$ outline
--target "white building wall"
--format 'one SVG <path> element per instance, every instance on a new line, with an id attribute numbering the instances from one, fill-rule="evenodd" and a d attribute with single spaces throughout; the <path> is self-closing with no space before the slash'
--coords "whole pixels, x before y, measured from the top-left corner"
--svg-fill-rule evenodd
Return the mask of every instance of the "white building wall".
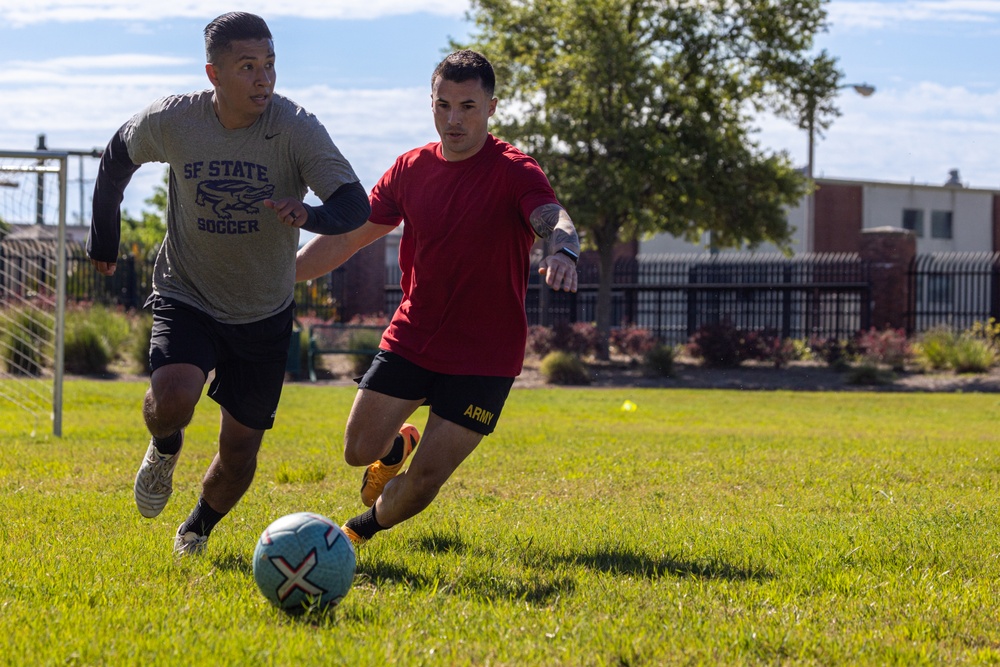
<path id="1" fill-rule="evenodd" d="M 965 251 L 993 251 L 993 231 L 992 226 L 993 204 L 993 192 L 971 192 L 966 196 L 958 197 L 955 203 L 953 224 L 956 250 Z"/>
<path id="2" fill-rule="evenodd" d="M 963 188 L 892 184 L 866 184 L 863 189 L 863 229 L 869 229 L 882 226 L 903 228 L 903 209 L 914 209 L 923 211 L 923 233 L 917 237 L 917 253 L 984 251 L 992 250 L 992 211 L 993 191 L 967 189 Z M 932 237 L 932 218 L 934 211 L 950 211 L 952 215 L 952 238 L 947 239 Z"/>
<path id="3" fill-rule="evenodd" d="M 819 180 L 833 183 L 861 186 L 863 191 L 862 229 L 888 227 L 903 228 L 903 209 L 917 209 L 923 211 L 924 226 L 923 235 L 917 238 L 917 253 L 922 254 L 934 252 L 992 251 L 993 199 L 1000 191 L 957 187 L 828 179 Z M 708 252 L 710 244 L 707 233 L 698 244 L 692 244 L 665 234 L 661 234 L 639 242 L 639 254 Z M 804 252 L 806 245 L 807 201 L 804 197 L 797 205 L 788 209 L 787 219 L 793 230 L 791 247 L 795 254 Z M 931 232 L 933 211 L 952 211 L 952 239 L 933 238 Z M 770 243 L 759 247 L 758 252 L 776 252 L 777 248 Z"/>
<path id="4" fill-rule="evenodd" d="M 643 255 L 658 254 L 672 254 L 709 252 L 711 244 L 709 236 L 706 232 L 698 243 L 690 243 L 667 234 L 659 234 L 647 239 L 640 241 L 638 253 Z M 805 199 L 787 211 L 787 219 L 792 229 L 791 247 L 794 253 L 802 253 L 805 244 L 806 214 Z M 755 252 L 760 253 L 776 253 L 780 251 L 776 245 L 769 243 L 765 243 L 758 247 Z M 742 250 L 724 249 L 719 252 L 738 252 Z"/>

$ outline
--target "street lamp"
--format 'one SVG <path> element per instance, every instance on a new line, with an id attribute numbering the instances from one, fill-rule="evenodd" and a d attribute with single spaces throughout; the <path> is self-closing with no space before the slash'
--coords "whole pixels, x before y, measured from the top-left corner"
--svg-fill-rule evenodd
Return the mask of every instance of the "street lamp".
<path id="1" fill-rule="evenodd" d="M 814 230 L 815 218 L 814 195 L 815 186 L 814 181 L 815 118 L 815 99 L 811 99 L 807 112 L 808 148 L 807 177 L 812 188 L 807 199 L 807 219 L 805 245 L 806 252 L 811 252 Z M 863 97 L 868 97 L 875 93 L 876 88 L 868 83 L 846 84 L 838 86 L 838 90 L 850 88 Z"/>

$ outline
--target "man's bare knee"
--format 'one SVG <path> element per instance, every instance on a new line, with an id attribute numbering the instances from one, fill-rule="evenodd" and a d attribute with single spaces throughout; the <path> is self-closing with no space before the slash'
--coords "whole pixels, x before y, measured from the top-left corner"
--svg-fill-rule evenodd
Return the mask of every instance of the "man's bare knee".
<path id="1" fill-rule="evenodd" d="M 344 459 L 347 464 L 356 467 L 369 465 L 387 454 L 391 447 L 396 434 L 392 434 L 386 438 L 376 434 L 355 429 L 348 428 L 344 437 Z"/>
<path id="2" fill-rule="evenodd" d="M 185 365 L 158 369 L 151 379 L 150 386 L 146 393 L 143 408 L 143 414 L 148 428 L 154 435 L 165 436 L 187 425 L 193 416 L 196 405 L 200 398 L 204 382 L 204 375 L 197 367 Z"/>
<path id="3" fill-rule="evenodd" d="M 371 448 L 367 447 L 361 441 L 350 441 L 345 438 L 344 455 L 345 462 L 351 466 L 357 467 L 370 465 L 380 458 Z"/>

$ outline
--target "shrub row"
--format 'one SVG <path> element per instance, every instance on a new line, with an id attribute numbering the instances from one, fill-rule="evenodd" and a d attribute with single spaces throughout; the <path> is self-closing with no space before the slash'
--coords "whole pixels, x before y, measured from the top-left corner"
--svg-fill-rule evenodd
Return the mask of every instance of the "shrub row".
<path id="1" fill-rule="evenodd" d="M 884 377 L 875 371 L 901 371 L 911 365 L 924 370 L 954 370 L 961 373 L 986 372 L 996 365 L 1000 356 L 1000 325 L 991 319 L 985 323 L 976 323 L 966 331 L 956 333 L 946 328 L 932 329 L 910 340 L 902 329 L 871 329 L 863 331 L 848 339 L 812 339 L 806 342 L 780 338 L 774 331 L 740 331 L 730 324 L 722 323 L 705 326 L 693 335 L 686 347 L 688 354 L 708 366 L 734 367 L 751 360 L 772 363 L 779 368 L 794 360 L 820 359 L 837 370 L 846 370 L 859 366 L 871 369 L 860 374 L 875 377 Z"/>
<path id="2" fill-rule="evenodd" d="M 99 305 L 76 305 L 66 311 L 64 346 L 64 367 L 67 373 L 94 375 L 106 374 L 113 363 L 122 362 L 136 372 L 148 372 L 148 352 L 151 328 L 151 317 L 147 314 L 129 314 Z M 53 357 L 52 316 L 36 310 L 22 309 L 10 309 L 0 314 L 3 320 L 11 323 L 0 342 L 5 370 L 12 375 L 36 376 L 49 369 Z"/>
<path id="3" fill-rule="evenodd" d="M 613 330 L 609 343 L 610 350 L 644 364 L 651 373 L 672 376 L 675 358 L 681 349 L 707 367 L 734 368 L 749 361 L 773 364 L 779 368 L 798 360 L 820 360 L 839 371 L 849 372 L 848 381 L 860 384 L 878 384 L 891 380 L 893 372 L 913 367 L 924 370 L 953 370 L 959 373 L 984 373 L 994 367 L 1000 359 L 1000 323 L 991 320 L 976 323 L 966 331 L 956 333 L 947 328 L 932 329 L 910 340 L 902 329 L 869 329 L 849 338 L 814 338 L 807 340 L 783 339 L 775 330 L 743 331 L 726 322 L 705 325 L 696 332 L 685 345 L 675 348 L 659 344 L 649 331 L 634 326 Z M 560 324 L 551 328 L 534 326 L 529 329 L 528 352 L 544 358 L 541 371 L 548 381 L 561 384 L 583 384 L 578 363 L 580 359 L 596 354 L 599 343 L 594 323 Z"/>
<path id="4" fill-rule="evenodd" d="M 678 353 L 682 350 L 708 367 L 736 367 L 750 360 L 782 367 L 795 360 L 819 360 L 838 370 L 850 370 L 861 378 L 883 378 L 885 371 L 899 371 L 909 366 L 927 370 L 952 370 L 959 373 L 987 373 L 1000 360 L 1000 324 L 991 319 L 957 333 L 946 327 L 932 328 L 910 341 L 901 329 L 868 329 L 848 339 L 811 339 L 807 341 L 783 339 L 773 330 L 743 331 L 724 321 L 699 328 L 684 347 L 661 345 L 650 331 L 636 326 L 613 329 L 608 343 L 611 351 L 641 365 L 653 375 L 671 376 Z M 67 311 L 65 338 L 65 369 L 72 374 L 105 374 L 113 363 L 124 363 L 136 372 L 147 372 L 151 319 L 148 313 L 132 314 L 96 305 L 73 307 Z M 529 326 L 527 353 L 544 359 L 540 371 L 552 383 L 582 384 L 588 381 L 581 359 L 595 355 L 600 342 L 594 323 L 563 323 L 553 327 Z M 38 375 L 52 359 L 51 322 L 36 311 L 9 309 L 0 315 L 12 325 L 0 343 L 5 371 L 14 375 Z M 364 372 L 371 360 L 366 355 L 352 360 L 357 372 Z M 303 365 L 308 347 L 306 326 L 301 328 L 300 343 Z M 377 341 L 353 341 L 357 347 L 376 347 Z M 384 323 L 384 317 L 376 321 L 356 320 L 356 324 Z M 14 337 L 9 331 L 19 330 L 27 333 Z M 356 332 L 359 337 L 371 332 Z"/>

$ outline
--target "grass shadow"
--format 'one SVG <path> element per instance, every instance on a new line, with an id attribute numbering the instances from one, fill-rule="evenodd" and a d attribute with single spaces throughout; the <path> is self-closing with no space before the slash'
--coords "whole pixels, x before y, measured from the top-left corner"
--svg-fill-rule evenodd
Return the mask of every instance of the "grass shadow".
<path id="1" fill-rule="evenodd" d="M 388 585 L 400 585 L 415 589 L 435 588 L 438 593 L 456 595 L 475 600 L 519 600 L 534 605 L 546 605 L 558 598 L 573 592 L 577 584 L 571 577 L 562 575 L 540 576 L 536 573 L 530 576 L 500 577 L 487 577 L 475 574 L 469 575 L 462 574 L 453 579 L 441 578 L 404 566 L 377 561 L 369 561 L 359 565 L 359 573 L 377 587 Z"/>
<path id="2" fill-rule="evenodd" d="M 715 559 L 706 559 L 692 560 L 670 555 L 657 558 L 651 558 L 643 554 L 617 549 L 606 549 L 563 556 L 557 559 L 569 564 L 578 565 L 610 574 L 630 576 L 639 578 L 656 579 L 668 576 L 693 577 L 708 579 L 721 579 L 735 581 L 764 581 L 774 578 L 772 574 L 761 568 L 742 567 Z"/>
<path id="3" fill-rule="evenodd" d="M 424 535 L 413 540 L 416 548 L 425 552 L 438 554 L 449 553 L 463 554 L 468 552 L 468 546 L 460 536 L 432 531 L 430 535 Z"/>
<path id="4" fill-rule="evenodd" d="M 440 593 L 457 595 L 477 600 L 519 600 L 535 605 L 544 605 L 575 590 L 576 584 L 573 578 L 557 572 L 536 571 L 502 575 L 497 573 L 487 577 L 479 568 L 474 567 L 451 574 L 444 573 L 373 558 L 359 561 L 358 573 L 376 587 L 387 585 L 400 585 L 412 588 L 434 588 Z M 469 556 L 474 562 L 485 556 L 487 560 L 496 554 L 486 554 L 457 535 L 437 532 L 411 540 L 412 550 L 438 555 L 445 554 L 464 557 Z"/>
<path id="5" fill-rule="evenodd" d="M 248 576 L 252 576 L 253 570 L 252 561 L 250 557 L 243 553 L 224 553 L 217 556 L 213 557 L 212 562 L 214 566 L 220 570 L 228 572 L 237 572 Z"/>

